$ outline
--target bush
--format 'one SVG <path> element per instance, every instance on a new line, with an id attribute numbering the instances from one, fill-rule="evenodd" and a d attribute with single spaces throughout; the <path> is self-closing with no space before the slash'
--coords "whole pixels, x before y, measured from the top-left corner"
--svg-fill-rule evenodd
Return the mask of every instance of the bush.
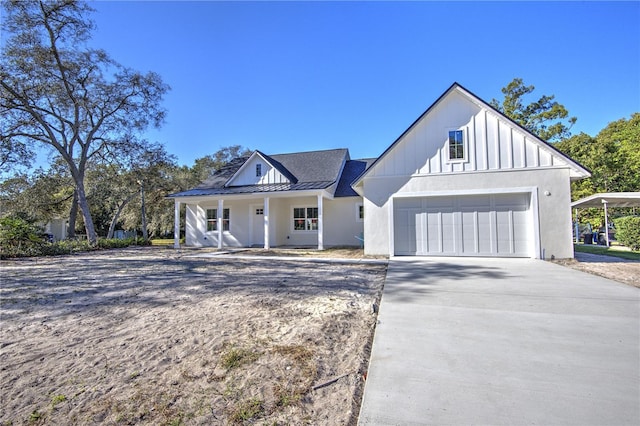
<path id="1" fill-rule="evenodd" d="M 37 253 L 38 249 L 44 242 L 40 236 L 41 230 L 37 227 L 20 218 L 12 217 L 4 217 L 0 219 L 0 256 L 3 257 L 16 253 L 24 252 L 29 253 Z"/>
<path id="2" fill-rule="evenodd" d="M 124 239 L 98 239 L 97 246 L 93 246 L 86 240 L 64 240 L 52 243 L 45 242 L 39 237 L 37 228 L 33 227 L 31 233 L 27 232 L 24 223 L 12 224 L 9 228 L 13 231 L 9 232 L 4 231 L 5 226 L 0 219 L 0 259 L 22 257 L 49 256 L 64 255 L 101 249 L 106 249 L 125 248 L 134 245 L 142 246 L 145 245 L 150 245 L 150 241 L 135 237 Z"/>
<path id="3" fill-rule="evenodd" d="M 616 231 L 616 238 L 619 242 L 635 251 L 640 250 L 640 216 L 626 216 L 614 220 Z"/>

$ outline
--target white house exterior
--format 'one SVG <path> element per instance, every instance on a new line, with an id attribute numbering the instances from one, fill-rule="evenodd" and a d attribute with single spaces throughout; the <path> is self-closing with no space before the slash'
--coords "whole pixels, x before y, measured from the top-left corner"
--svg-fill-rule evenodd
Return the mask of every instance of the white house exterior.
<path id="1" fill-rule="evenodd" d="M 187 246 L 201 247 L 205 246 L 230 247 L 315 246 L 319 249 L 332 246 L 358 245 L 362 239 L 364 224 L 362 216 L 362 199 L 350 186 L 350 182 L 363 172 L 372 160 L 351 160 L 347 149 L 284 154 L 269 156 L 256 150 L 249 158 L 239 159 L 218 172 L 197 188 L 169 196 L 175 199 L 176 235 L 179 235 L 180 205 L 186 205 L 185 242 Z"/>
<path id="2" fill-rule="evenodd" d="M 329 246 L 358 245 L 364 239 L 365 253 L 375 255 L 474 256 L 552 258 L 573 258 L 570 200 L 570 181 L 590 176 L 586 169 L 532 134 L 456 83 L 452 86 L 407 129 L 380 157 L 374 160 L 351 160 L 347 149 L 286 154 L 269 156 L 256 150 L 249 158 L 236 160 L 197 188 L 170 196 L 175 200 L 176 232 L 179 236 L 180 206 L 186 204 L 186 245 L 191 246 L 244 247 L 317 246 L 319 250 Z"/>
<path id="3" fill-rule="evenodd" d="M 587 170 L 526 130 L 459 85 L 455 83 L 389 147 L 351 186 L 364 198 L 365 235 L 365 254 L 449 256 L 498 256 L 502 257 L 573 258 L 570 201 L 570 181 L 590 176 Z"/>

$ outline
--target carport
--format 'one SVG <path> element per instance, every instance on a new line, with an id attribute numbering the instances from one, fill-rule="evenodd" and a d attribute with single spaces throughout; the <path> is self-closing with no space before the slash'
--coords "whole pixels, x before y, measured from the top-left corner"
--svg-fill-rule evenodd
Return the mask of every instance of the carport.
<path id="1" fill-rule="evenodd" d="M 610 193 L 598 193 L 582 199 L 572 202 L 571 205 L 575 212 L 576 239 L 576 243 L 579 237 L 578 226 L 578 208 L 604 208 L 606 245 L 610 245 L 609 239 L 608 212 L 608 207 L 640 207 L 640 192 L 612 192 Z"/>

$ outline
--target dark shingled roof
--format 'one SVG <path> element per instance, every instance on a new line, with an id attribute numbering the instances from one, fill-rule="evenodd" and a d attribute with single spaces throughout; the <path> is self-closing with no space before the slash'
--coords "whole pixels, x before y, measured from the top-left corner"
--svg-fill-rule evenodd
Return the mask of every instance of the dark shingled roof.
<path id="1" fill-rule="evenodd" d="M 375 160 L 375 158 L 370 159 L 350 160 L 346 162 L 346 163 L 339 182 L 335 192 L 335 197 L 341 197 L 358 196 L 351 186 L 354 180 L 362 174 Z"/>
<path id="2" fill-rule="evenodd" d="M 269 156 L 257 150 L 257 152 L 289 179 L 291 183 L 237 186 L 224 186 L 249 158 L 245 157 L 233 160 L 202 183 L 193 189 L 170 195 L 170 197 L 198 196 L 290 191 L 326 189 L 340 180 L 335 196 L 353 196 L 357 195 L 349 186 L 354 177 L 362 173 L 368 164 L 366 160 L 350 161 L 348 149 L 333 149 L 335 150 L 317 151 L 273 155 Z M 342 165 L 346 161 L 342 176 L 340 173 Z"/>

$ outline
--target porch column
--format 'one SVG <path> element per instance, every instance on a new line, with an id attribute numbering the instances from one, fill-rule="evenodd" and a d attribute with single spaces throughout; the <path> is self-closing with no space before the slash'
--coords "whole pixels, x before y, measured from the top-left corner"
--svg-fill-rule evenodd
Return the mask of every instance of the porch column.
<path id="1" fill-rule="evenodd" d="M 322 250 L 324 249 L 323 240 L 323 199 L 322 194 L 317 195 L 318 201 L 317 200 L 318 209 L 318 250 Z"/>
<path id="2" fill-rule="evenodd" d="M 181 202 L 176 199 L 175 198 L 174 225 L 174 248 L 178 249 L 179 247 L 180 249 L 180 208 Z"/>
<path id="3" fill-rule="evenodd" d="M 263 214 L 264 222 L 264 249 L 270 249 L 269 236 L 269 197 L 265 197 L 264 200 Z"/>
<path id="4" fill-rule="evenodd" d="M 223 228 L 224 204 L 224 200 L 219 198 L 218 202 L 217 215 L 216 221 L 217 219 L 218 242 L 218 249 L 222 249 L 223 247 Z"/>

